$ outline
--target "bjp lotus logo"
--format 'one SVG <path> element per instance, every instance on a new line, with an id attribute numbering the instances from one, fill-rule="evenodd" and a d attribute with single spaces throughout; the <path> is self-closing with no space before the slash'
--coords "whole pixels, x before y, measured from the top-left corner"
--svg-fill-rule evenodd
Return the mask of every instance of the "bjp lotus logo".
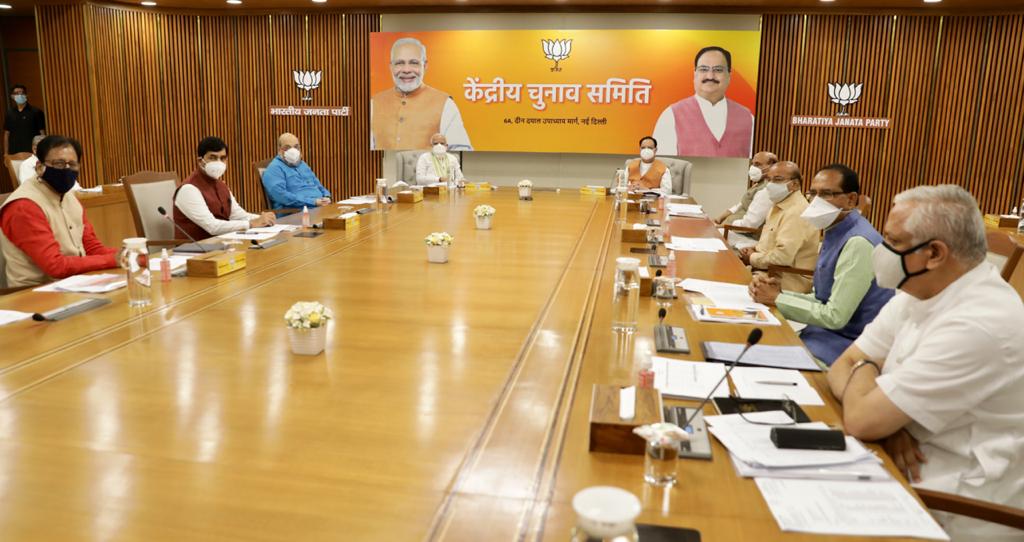
<path id="1" fill-rule="evenodd" d="M 541 41 L 544 54 L 546 58 L 555 62 L 554 67 L 550 68 L 552 72 L 562 71 L 558 64 L 559 62 L 568 58 L 571 51 L 572 39 L 554 40 L 546 40 L 542 39 Z"/>
<path id="2" fill-rule="evenodd" d="M 840 110 L 836 116 L 848 116 L 847 107 L 850 105 L 858 102 L 862 92 L 863 84 L 856 83 L 854 84 L 848 84 L 828 83 L 828 93 L 832 102 L 840 105 Z"/>
<path id="3" fill-rule="evenodd" d="M 300 100 L 304 101 L 312 101 L 311 91 L 319 88 L 321 81 L 322 71 L 309 71 L 293 70 L 293 76 L 296 86 L 305 93 Z"/>

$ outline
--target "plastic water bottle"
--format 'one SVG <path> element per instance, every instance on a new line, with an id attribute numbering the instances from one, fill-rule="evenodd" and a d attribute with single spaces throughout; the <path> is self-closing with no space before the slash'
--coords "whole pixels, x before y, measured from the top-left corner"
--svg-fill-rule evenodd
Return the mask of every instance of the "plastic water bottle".
<path id="1" fill-rule="evenodd" d="M 381 178 L 376 180 L 376 189 L 375 198 L 377 210 L 381 212 L 388 212 L 387 195 L 387 183 L 386 179 Z"/>
<path id="2" fill-rule="evenodd" d="M 303 206 L 302 215 L 302 224 L 303 228 L 310 228 L 311 226 L 310 215 L 309 211 L 308 206 Z"/>
<path id="3" fill-rule="evenodd" d="M 171 267 L 167 249 L 162 247 L 161 252 L 160 260 L 160 264 L 161 282 L 171 282 Z"/>
<path id="4" fill-rule="evenodd" d="M 129 306 L 136 307 L 149 305 L 151 301 L 151 276 L 149 268 L 147 247 L 145 238 L 128 238 L 123 241 L 123 247 L 121 259 L 121 265 L 126 271 Z"/>
<path id="5" fill-rule="evenodd" d="M 671 278 L 676 278 L 676 259 L 674 250 L 669 250 L 668 258 L 665 275 Z"/>
<path id="6" fill-rule="evenodd" d="M 619 332 L 632 333 L 636 331 L 639 299 L 639 267 L 640 261 L 635 258 L 621 257 L 616 259 L 616 275 L 614 285 L 612 316 L 612 329 Z"/>

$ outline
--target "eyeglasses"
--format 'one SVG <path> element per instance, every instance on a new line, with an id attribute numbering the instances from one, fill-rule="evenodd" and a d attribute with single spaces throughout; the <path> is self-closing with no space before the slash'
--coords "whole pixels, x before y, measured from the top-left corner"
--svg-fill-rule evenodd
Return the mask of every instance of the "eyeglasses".
<path id="1" fill-rule="evenodd" d="M 44 164 L 48 167 L 56 169 L 70 169 L 75 171 L 79 170 L 79 162 L 67 162 L 63 160 L 58 160 L 56 161 L 44 161 Z"/>
<path id="2" fill-rule="evenodd" d="M 701 65 L 696 67 L 696 71 L 701 74 L 707 74 L 712 72 L 717 75 L 725 74 L 729 69 L 725 66 L 715 66 L 711 67 L 709 66 Z"/>
<path id="3" fill-rule="evenodd" d="M 402 68 L 408 67 L 417 68 L 421 66 L 421 60 L 412 60 L 408 61 L 400 60 L 398 61 L 392 61 L 391 64 L 393 67 Z"/>
<path id="4" fill-rule="evenodd" d="M 781 423 L 767 422 L 752 420 L 746 417 L 745 413 L 759 412 L 758 404 L 760 401 L 756 399 L 748 399 L 740 397 L 737 392 L 732 398 L 735 401 L 738 408 L 737 412 L 743 421 L 754 425 L 777 426 L 781 426 L 796 425 L 798 417 L 797 410 L 797 403 L 784 394 L 784 400 L 781 401 L 782 411 L 789 416 L 790 421 Z"/>
<path id="5" fill-rule="evenodd" d="M 830 199 L 836 196 L 848 193 L 849 192 L 842 191 L 836 192 L 828 190 L 819 191 L 811 190 L 807 192 L 808 199 L 812 199 L 815 197 L 820 197 L 824 199 Z"/>

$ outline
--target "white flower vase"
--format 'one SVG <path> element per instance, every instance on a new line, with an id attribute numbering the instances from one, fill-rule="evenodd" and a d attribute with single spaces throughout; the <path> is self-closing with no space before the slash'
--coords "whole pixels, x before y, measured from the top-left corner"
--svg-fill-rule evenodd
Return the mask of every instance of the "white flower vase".
<path id="1" fill-rule="evenodd" d="M 441 246 L 427 246 L 427 258 L 430 263 L 446 263 L 448 260 L 448 253 L 449 247 Z"/>
<path id="2" fill-rule="evenodd" d="M 519 195 L 519 200 L 532 200 L 532 187 L 518 187 Z"/>
<path id="3" fill-rule="evenodd" d="M 487 230 L 491 229 L 492 221 L 493 216 L 475 216 L 476 222 L 476 228 L 482 230 Z"/>
<path id="4" fill-rule="evenodd" d="M 293 328 L 289 327 L 289 335 L 292 352 L 298 355 L 305 355 L 314 356 L 319 354 L 325 350 L 327 326 L 321 326 L 316 328 Z"/>

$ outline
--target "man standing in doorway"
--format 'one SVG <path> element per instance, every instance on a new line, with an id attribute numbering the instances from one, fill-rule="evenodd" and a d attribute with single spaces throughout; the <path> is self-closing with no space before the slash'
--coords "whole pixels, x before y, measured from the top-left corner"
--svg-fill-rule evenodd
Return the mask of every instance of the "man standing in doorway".
<path id="1" fill-rule="evenodd" d="M 32 151 L 32 142 L 34 137 L 38 135 L 45 135 L 45 117 L 42 110 L 31 105 L 28 100 L 28 89 L 23 85 L 17 84 L 12 86 L 10 95 L 13 105 L 6 111 L 4 126 L 4 148 L 7 154 L 13 154 Z"/>

